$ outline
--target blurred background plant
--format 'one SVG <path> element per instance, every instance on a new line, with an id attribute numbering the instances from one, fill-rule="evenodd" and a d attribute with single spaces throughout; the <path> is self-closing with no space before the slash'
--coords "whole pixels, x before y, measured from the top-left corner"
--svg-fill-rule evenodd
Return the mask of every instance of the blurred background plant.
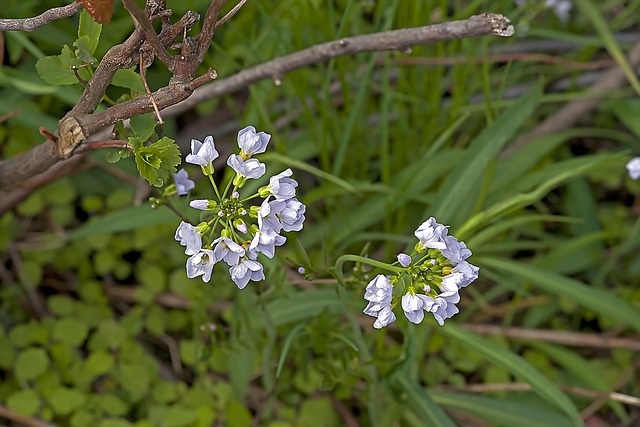
<path id="1" fill-rule="evenodd" d="M 17 425 L 177 427 L 204 426 L 444 426 L 637 425 L 640 421 L 637 380 L 640 322 L 640 182 L 629 179 L 623 165 L 640 151 L 639 105 L 636 60 L 623 58 L 639 38 L 638 1 L 575 2 L 565 21 L 550 9 L 509 1 L 398 1 L 339 0 L 327 2 L 250 2 L 217 32 L 204 64 L 223 76 L 312 45 L 346 36 L 454 20 L 489 11 L 507 15 L 527 36 L 467 39 L 416 47 L 410 52 L 360 54 L 310 66 L 223 97 L 202 102 L 187 111 L 165 117 L 164 130 L 188 153 L 190 139 L 213 135 L 223 161 L 235 148 L 235 133 L 249 123 L 272 134 L 271 151 L 262 158 L 273 171 L 292 167 L 300 184 L 297 195 L 308 206 L 305 228 L 265 264 L 266 280 L 238 291 L 225 272 L 215 272 L 209 284 L 185 278 L 183 249 L 172 238 L 180 219 L 167 209 L 152 210 L 144 200 L 152 195 L 131 158 L 110 165 L 103 150 L 89 155 L 72 174 L 40 188 L 1 217 L 0 316 L 0 416 Z M 392 262 L 399 251 L 414 244 L 413 230 L 433 215 L 471 248 L 481 277 L 465 291 L 459 314 L 441 327 L 431 318 L 416 326 L 402 318 L 384 330 L 376 331 L 364 313 L 363 286 L 379 271 L 348 263 L 345 288 L 325 273 L 341 254 L 352 253 Z M 0 140 L 3 159 L 41 143 L 38 127 L 53 129 L 82 93 L 80 85 L 52 86 L 39 78 L 35 62 L 76 41 L 78 17 L 56 21 L 34 31 L 0 33 L 4 48 L 0 73 Z M 112 22 L 104 27 L 95 55 L 97 59 L 132 31 L 133 21 L 118 2 Z M 2 17 L 28 17 L 60 4 L 53 0 L 4 1 Z M 563 120 L 553 133 L 535 137 L 531 130 L 584 100 L 596 102 L 572 121 Z M 591 95 L 588 88 L 602 81 L 614 67 L 628 71 L 617 86 Z M 146 72 L 151 89 L 166 85 L 169 72 L 157 63 Z M 203 12 L 209 1 L 191 0 L 168 5 L 177 17 L 188 9 Z M 207 184 L 193 167 L 186 168 L 196 181 L 192 196 L 204 199 Z M 108 96 L 116 100 L 125 93 L 112 87 Z"/>

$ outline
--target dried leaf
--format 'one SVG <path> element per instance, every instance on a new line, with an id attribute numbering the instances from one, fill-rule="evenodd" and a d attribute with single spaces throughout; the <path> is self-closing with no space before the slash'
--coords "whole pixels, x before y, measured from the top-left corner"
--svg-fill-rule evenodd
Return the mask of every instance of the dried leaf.
<path id="1" fill-rule="evenodd" d="M 76 0 L 76 2 L 80 2 L 87 11 L 93 18 L 97 22 L 101 24 L 106 24 L 110 22 L 112 16 L 114 4 L 115 0 Z"/>

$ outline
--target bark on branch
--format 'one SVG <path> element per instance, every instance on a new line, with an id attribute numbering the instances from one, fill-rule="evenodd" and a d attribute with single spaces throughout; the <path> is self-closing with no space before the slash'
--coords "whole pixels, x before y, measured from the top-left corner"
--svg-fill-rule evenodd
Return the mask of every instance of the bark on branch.
<path id="1" fill-rule="evenodd" d="M 314 46 L 241 71 L 229 77 L 220 79 L 196 90 L 188 99 L 168 109 L 166 113 L 171 116 L 192 109 L 198 103 L 240 90 L 260 80 L 269 79 L 280 80 L 284 74 L 302 67 L 321 62 L 340 56 L 363 52 L 392 50 L 405 51 L 413 46 L 455 39 L 491 35 L 507 37 L 514 34 L 514 29 L 507 18 L 500 14 L 484 13 L 467 19 L 419 27 L 395 30 L 344 38 Z"/>
<path id="2" fill-rule="evenodd" d="M 37 28 L 59 19 L 67 18 L 74 15 L 82 8 L 82 4 L 74 2 L 66 6 L 53 8 L 46 11 L 40 15 L 35 17 L 20 19 L 0 19 L 0 31 L 32 31 Z"/>

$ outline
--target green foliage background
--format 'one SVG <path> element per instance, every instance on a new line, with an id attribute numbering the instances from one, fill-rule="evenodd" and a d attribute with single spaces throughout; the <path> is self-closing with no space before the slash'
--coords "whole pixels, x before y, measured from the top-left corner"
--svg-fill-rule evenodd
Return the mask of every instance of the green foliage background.
<path id="1" fill-rule="evenodd" d="M 210 284 L 185 278 L 183 249 L 172 238 L 180 219 L 168 210 L 135 204 L 137 167 L 132 157 L 110 165 L 104 152 L 92 154 L 91 167 L 39 189 L 13 211 L 0 217 L 0 281 L 0 403 L 11 411 L 62 426 L 136 427 L 251 426 L 338 426 L 350 422 L 379 426 L 432 426 L 471 425 L 474 418 L 499 426 L 581 425 L 580 413 L 596 399 L 567 393 L 560 386 L 640 395 L 638 384 L 629 380 L 637 366 L 637 354 L 629 349 L 574 347 L 539 340 L 480 336 L 464 326 L 481 325 L 636 336 L 640 332 L 639 183 L 630 181 L 623 168 L 631 152 L 640 153 L 639 101 L 631 86 L 603 95 L 598 108 L 575 127 L 532 142 L 505 159 L 500 151 L 570 101 L 584 96 L 579 77 L 590 72 L 551 62 L 479 62 L 499 48 L 521 49 L 532 39 L 551 45 L 570 43 L 559 55 L 578 64 L 629 50 L 611 34 L 638 31 L 638 1 L 576 1 L 568 23 L 534 6 L 518 9 L 512 1 L 339 1 L 249 2 L 233 19 L 218 30 L 202 70 L 213 67 L 221 77 L 302 48 L 344 36 L 436 23 L 490 11 L 510 16 L 523 36 L 509 39 L 485 37 L 416 47 L 409 53 L 359 54 L 308 67 L 283 76 L 281 86 L 264 80 L 245 91 L 199 104 L 193 112 L 168 121 L 163 132 L 185 148 L 193 136 L 182 132 L 200 115 L 233 132 L 213 134 L 222 151 L 234 151 L 234 131 L 251 124 L 272 134 L 270 153 L 264 156 L 270 175 L 290 166 L 296 170 L 301 200 L 308 206 L 305 228 L 265 264 L 266 281 L 238 291 L 225 272 L 216 271 Z M 362 314 L 364 286 L 375 272 L 360 265 L 345 265 L 346 288 L 325 274 L 342 254 L 354 253 L 389 262 L 407 245 L 413 246 L 413 230 L 432 214 L 474 251 L 472 262 L 481 267 L 480 279 L 462 292 L 461 312 L 440 328 L 431 318 L 416 326 L 402 319 L 383 331 L 373 330 L 372 319 Z M 41 142 L 38 126 L 56 129 L 57 121 L 80 97 L 80 85 L 56 86 L 38 77 L 35 62 L 70 45 L 98 58 L 132 31 L 132 21 L 118 2 L 114 20 L 104 27 L 98 45 L 78 44 L 78 18 L 61 20 L 30 33 L 4 32 L 5 62 L 0 71 L 0 116 L 19 109 L 21 113 L 0 125 L 1 153 L 5 159 Z M 610 400 L 592 416 L 618 426 L 638 418 L 638 410 Z M 2 17 L 29 17 L 59 3 L 52 1 L 12 0 L 3 3 Z M 466 386 L 510 382 L 528 383 L 531 391 L 469 393 Z M 107 92 L 112 100 L 124 100 L 142 90 L 130 74 Z M 168 2 L 176 18 L 189 9 L 205 13 L 207 1 Z M 169 73 L 156 63 L 147 73 L 152 89 L 165 85 Z M 409 64 L 412 59 L 460 58 L 454 65 Z M 305 281 L 291 263 L 304 265 L 317 280 Z M 568 90 L 553 93 L 552 83 L 569 76 Z M 194 190 L 195 198 L 208 197 L 204 180 Z M 188 213 L 187 200 L 180 200 L 180 209 Z"/>

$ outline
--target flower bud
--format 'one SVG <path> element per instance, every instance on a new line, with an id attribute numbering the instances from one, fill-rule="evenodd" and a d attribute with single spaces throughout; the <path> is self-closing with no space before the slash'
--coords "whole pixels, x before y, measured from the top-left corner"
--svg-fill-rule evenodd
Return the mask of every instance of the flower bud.
<path id="1" fill-rule="evenodd" d="M 239 231 L 244 234 L 246 234 L 248 230 L 246 225 L 242 219 L 237 219 L 233 221 L 233 223 L 234 227 Z"/>

